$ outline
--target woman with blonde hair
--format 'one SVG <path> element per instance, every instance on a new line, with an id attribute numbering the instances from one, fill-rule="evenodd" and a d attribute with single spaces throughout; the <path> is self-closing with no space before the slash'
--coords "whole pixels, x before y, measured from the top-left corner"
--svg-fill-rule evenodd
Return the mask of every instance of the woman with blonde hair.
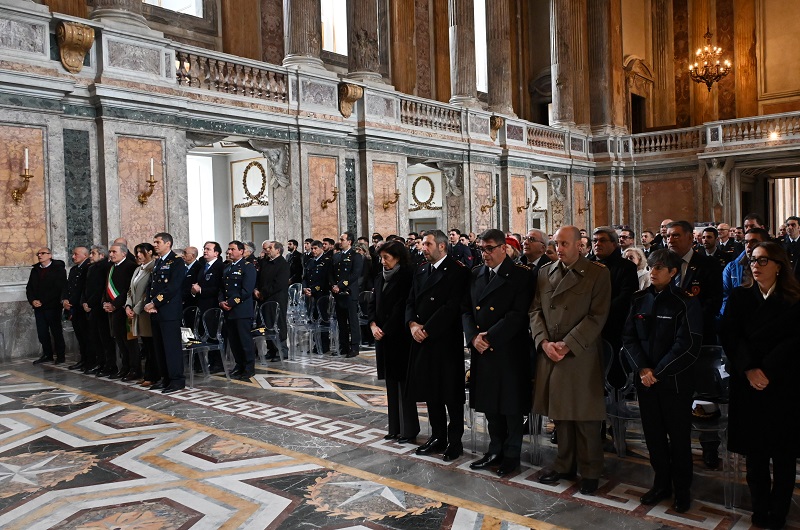
<path id="1" fill-rule="evenodd" d="M 647 266 L 647 260 L 641 248 L 631 247 L 624 250 L 623 257 L 637 265 L 637 271 L 639 286 L 639 290 L 645 289 L 651 284 L 650 275 Z"/>

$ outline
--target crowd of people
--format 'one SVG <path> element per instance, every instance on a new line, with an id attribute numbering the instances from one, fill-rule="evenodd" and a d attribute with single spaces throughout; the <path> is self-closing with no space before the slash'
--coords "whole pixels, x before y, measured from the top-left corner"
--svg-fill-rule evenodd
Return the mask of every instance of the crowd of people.
<path id="1" fill-rule="evenodd" d="M 463 454 L 466 344 L 470 359 L 468 379 L 470 406 L 486 415 L 490 442 L 485 455 L 470 464 L 471 469 L 492 469 L 501 477 L 519 469 L 524 419 L 530 411 L 553 419 L 557 458 L 538 478 L 545 485 L 580 476 L 580 492 L 589 496 L 597 490 L 602 471 L 606 413 L 603 380 L 619 388 L 633 375 L 654 481 L 640 502 L 650 505 L 672 497 L 674 510 L 685 513 L 691 505 L 691 422 L 719 416 L 716 403 L 696 401 L 697 359 L 722 355 L 730 380 L 729 449 L 745 455 L 755 526 L 778 529 L 785 524 L 794 484 L 800 417 L 780 404 L 790 399 L 800 336 L 793 327 L 800 305 L 800 217 L 789 217 L 774 238 L 758 214 L 748 214 L 741 228 L 725 224 L 697 227 L 686 221 L 665 219 L 657 231 L 644 230 L 639 239 L 629 227 L 597 227 L 589 232 L 563 225 L 552 236 L 533 228 L 525 236 L 489 229 L 480 234 L 441 230 L 357 239 L 349 230 L 334 239 L 287 241 L 264 241 L 260 258 L 251 244 L 232 240 L 222 261 L 219 243 L 205 243 L 201 259 L 193 246 L 176 255 L 169 233 L 156 234 L 152 243 L 140 243 L 131 255 L 126 240 L 73 250 L 70 272 L 44 248 L 40 249 L 27 286 L 28 299 L 33 307 L 43 355 L 35 362 L 65 362 L 61 312 L 71 320 L 82 356 L 71 368 L 102 377 L 119 378 L 168 393 L 184 387 L 180 330 L 182 310 L 188 307 L 223 310 L 226 336 L 236 363 L 232 375 L 248 380 L 255 372 L 252 327 L 256 302 L 278 302 L 280 338 L 268 345 L 271 361 L 286 355 L 288 287 L 300 284 L 310 309 L 331 303 L 338 326 L 338 351 L 328 352 L 330 340 L 324 335 L 315 353 L 353 358 L 366 343 L 375 346 L 378 377 L 386 382 L 389 418 L 386 439 L 414 443 L 421 429 L 415 403 L 425 401 L 432 434 L 415 452 L 452 461 Z M 704 465 L 717 468 L 719 437 L 701 437 Z M 359 323 L 359 296 L 368 295 L 366 327 Z M 210 359 L 212 372 L 221 369 L 221 358 Z M 604 350 L 616 353 L 604 364 Z"/>

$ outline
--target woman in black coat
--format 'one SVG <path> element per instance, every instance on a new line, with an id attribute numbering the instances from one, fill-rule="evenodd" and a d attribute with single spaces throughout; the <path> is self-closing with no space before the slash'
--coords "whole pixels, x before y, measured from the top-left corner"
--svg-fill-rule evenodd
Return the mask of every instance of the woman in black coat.
<path id="1" fill-rule="evenodd" d="M 795 481 L 796 458 L 800 455 L 800 413 L 798 407 L 790 405 L 796 401 L 796 379 L 800 341 L 796 325 L 800 319 L 800 286 L 794 276 L 786 252 L 775 242 L 760 243 L 754 250 L 749 263 L 755 282 L 750 288 L 740 287 L 733 290 L 727 302 L 722 321 L 723 346 L 730 362 L 728 371 L 731 375 L 729 422 L 729 449 L 746 456 L 746 478 L 750 489 L 753 508 L 752 524 L 761 528 L 782 528 L 791 504 Z M 772 477 L 770 477 L 770 459 L 772 463 Z"/>
<path id="2" fill-rule="evenodd" d="M 388 433 L 384 439 L 396 439 L 401 444 L 415 439 L 420 429 L 415 400 L 410 395 L 406 386 L 411 338 L 409 329 L 405 323 L 405 309 L 412 282 L 412 273 L 409 253 L 403 244 L 397 241 L 390 241 L 382 246 L 379 251 L 383 264 L 383 271 L 375 278 L 374 293 L 369 309 L 369 325 L 375 341 L 378 378 L 386 381 L 389 422 Z"/>

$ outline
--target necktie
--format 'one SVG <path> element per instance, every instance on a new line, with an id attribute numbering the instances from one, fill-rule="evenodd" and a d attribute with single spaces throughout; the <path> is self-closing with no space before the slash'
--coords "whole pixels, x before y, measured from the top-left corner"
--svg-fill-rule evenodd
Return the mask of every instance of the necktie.
<path id="1" fill-rule="evenodd" d="M 206 262 L 204 270 L 204 274 L 207 273 L 211 266 L 211 264 Z"/>
<path id="2" fill-rule="evenodd" d="M 490 269 L 489 272 L 489 282 L 490 282 L 495 278 L 496 274 L 496 272 L 492 269 Z"/>

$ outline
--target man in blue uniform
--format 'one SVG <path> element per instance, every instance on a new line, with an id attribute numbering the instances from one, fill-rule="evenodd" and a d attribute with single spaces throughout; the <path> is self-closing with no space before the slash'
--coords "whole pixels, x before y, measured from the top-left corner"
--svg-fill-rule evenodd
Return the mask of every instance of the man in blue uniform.
<path id="1" fill-rule="evenodd" d="M 229 243 L 228 252 L 231 262 L 224 270 L 219 299 L 219 306 L 224 311 L 226 322 L 226 333 L 236 364 L 230 375 L 246 382 L 255 374 L 255 355 L 253 341 L 251 335 L 251 325 L 254 315 L 253 294 L 256 284 L 257 271 L 254 265 L 244 259 L 244 253 L 245 245 L 241 241 L 235 240 Z"/>
<path id="2" fill-rule="evenodd" d="M 307 299 L 307 305 L 310 313 L 312 304 L 318 304 L 320 300 L 326 300 L 329 294 L 329 285 L 328 281 L 331 264 L 331 258 L 325 255 L 323 249 L 323 244 L 320 240 L 315 240 L 311 243 L 310 250 L 311 257 L 307 261 L 305 267 L 305 272 L 303 280 L 303 291 Z M 329 350 L 329 334 L 326 332 L 322 332 L 319 338 L 320 344 L 316 345 L 316 353 L 321 355 Z"/>
<path id="3" fill-rule="evenodd" d="M 180 328 L 182 315 L 182 285 L 186 272 L 185 263 L 172 251 L 173 239 L 170 234 L 164 232 L 154 235 L 153 246 L 158 257 L 151 276 L 151 283 L 144 310 L 150 314 L 156 360 L 161 380 L 149 388 L 152 390 L 161 390 L 165 395 L 185 388 L 185 382 Z"/>
<path id="4" fill-rule="evenodd" d="M 330 279 L 331 290 L 336 298 L 336 316 L 339 328 L 339 346 L 340 354 L 349 358 L 359 355 L 360 337 L 360 327 L 358 317 L 358 280 L 362 276 L 363 266 L 363 257 L 351 248 L 355 238 L 352 232 L 347 231 L 341 234 L 339 241 L 343 251 L 334 255 Z"/>

